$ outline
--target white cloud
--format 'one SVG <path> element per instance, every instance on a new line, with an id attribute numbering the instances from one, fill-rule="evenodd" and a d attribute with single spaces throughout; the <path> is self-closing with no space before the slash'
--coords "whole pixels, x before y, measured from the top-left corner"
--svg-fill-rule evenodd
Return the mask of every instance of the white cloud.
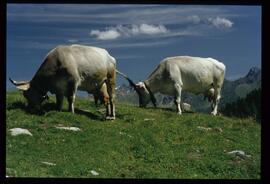
<path id="1" fill-rule="evenodd" d="M 69 39 L 68 42 L 73 43 L 75 43 L 79 41 L 80 40 L 74 39 Z"/>
<path id="2" fill-rule="evenodd" d="M 97 39 L 102 40 L 108 40 L 115 39 L 121 36 L 124 37 L 136 36 L 141 35 L 146 35 L 165 34 L 169 32 L 169 30 L 163 25 L 158 25 L 146 24 L 142 24 L 138 25 L 134 24 L 130 26 L 118 25 L 116 27 L 112 27 L 108 28 L 107 29 L 106 31 L 94 30 L 93 29 L 90 33 L 91 36 L 96 36 Z"/>
<path id="3" fill-rule="evenodd" d="M 146 24 L 141 24 L 139 27 L 139 29 L 136 29 L 140 32 L 138 33 L 147 34 L 154 34 L 167 33 L 168 31 L 168 29 L 163 25 L 158 25 L 158 26 Z"/>
<path id="4" fill-rule="evenodd" d="M 111 28 L 105 31 L 93 30 L 92 30 L 90 34 L 91 36 L 95 36 L 98 38 L 96 39 L 103 40 L 110 40 L 115 39 L 121 36 L 121 35 L 115 28 Z"/>
<path id="5" fill-rule="evenodd" d="M 199 23 L 200 23 L 201 19 L 198 15 L 192 15 L 187 17 L 187 21 L 190 21 L 196 24 Z"/>
<path id="6" fill-rule="evenodd" d="M 209 23 L 218 28 L 230 28 L 232 27 L 234 23 L 231 21 L 225 18 L 215 17 L 217 18 L 209 18 L 207 19 Z"/>

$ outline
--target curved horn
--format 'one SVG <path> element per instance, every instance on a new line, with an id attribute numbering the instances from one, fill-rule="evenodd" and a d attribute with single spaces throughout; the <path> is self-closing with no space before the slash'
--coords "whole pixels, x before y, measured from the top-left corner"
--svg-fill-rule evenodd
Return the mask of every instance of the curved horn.
<path id="1" fill-rule="evenodd" d="M 128 78 L 126 75 L 121 72 L 117 70 L 116 69 L 116 73 L 124 77 L 124 78 Z"/>
<path id="2" fill-rule="evenodd" d="M 17 86 L 21 85 L 25 85 L 30 83 L 30 81 L 17 81 L 13 80 L 10 78 L 8 79 L 12 82 L 11 83 Z"/>
<path id="3" fill-rule="evenodd" d="M 117 70 L 116 69 L 116 73 L 122 76 L 126 79 L 127 79 L 131 87 L 132 86 L 135 90 L 140 96 L 140 92 L 137 88 L 136 84 L 129 78 L 124 74 Z"/>
<path id="4" fill-rule="evenodd" d="M 10 78 L 9 79 L 11 82 L 13 84 L 20 90 L 24 91 L 29 89 L 30 85 L 30 81 L 22 81 L 18 82 L 20 81 L 15 81 Z"/>

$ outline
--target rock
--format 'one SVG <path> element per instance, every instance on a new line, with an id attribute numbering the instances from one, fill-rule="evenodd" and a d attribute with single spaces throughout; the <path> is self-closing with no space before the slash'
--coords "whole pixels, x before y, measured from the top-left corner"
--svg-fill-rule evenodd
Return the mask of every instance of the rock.
<path id="1" fill-rule="evenodd" d="M 81 129 L 77 127 L 67 127 L 57 126 L 54 128 L 60 129 L 74 131 L 81 131 Z"/>
<path id="2" fill-rule="evenodd" d="M 242 157 L 251 157 L 251 155 L 246 155 L 244 151 L 240 150 L 236 150 L 232 151 L 226 153 L 228 154 Z"/>
<path id="3" fill-rule="evenodd" d="M 56 164 L 48 162 L 41 162 L 41 163 L 52 166 L 55 166 Z"/>
<path id="4" fill-rule="evenodd" d="M 181 104 L 181 109 L 185 112 L 191 112 L 192 111 L 191 106 L 190 104 L 186 103 L 181 103 L 180 106 Z"/>
<path id="5" fill-rule="evenodd" d="M 145 118 L 144 121 L 154 121 L 156 119 L 151 118 L 147 119 L 149 118 Z"/>
<path id="6" fill-rule="evenodd" d="M 121 132 L 120 130 L 119 134 L 122 135 L 126 135 L 131 138 L 132 136 L 124 132 Z"/>
<path id="7" fill-rule="evenodd" d="M 91 172 L 91 174 L 95 176 L 99 175 L 99 173 L 93 170 L 89 171 Z"/>
<path id="8" fill-rule="evenodd" d="M 205 131 L 209 131 L 213 129 L 209 127 L 207 127 L 197 126 L 197 129 Z"/>
<path id="9" fill-rule="evenodd" d="M 27 129 L 18 128 L 14 128 L 9 130 L 10 131 L 12 136 L 15 136 L 23 134 L 33 136 Z"/>

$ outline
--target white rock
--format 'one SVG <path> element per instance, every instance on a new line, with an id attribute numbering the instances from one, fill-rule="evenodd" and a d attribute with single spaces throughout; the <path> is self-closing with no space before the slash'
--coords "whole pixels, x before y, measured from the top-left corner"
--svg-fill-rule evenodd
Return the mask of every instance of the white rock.
<path id="1" fill-rule="evenodd" d="M 54 128 L 60 129 L 74 131 L 81 131 L 81 129 L 77 127 L 67 127 L 57 126 Z"/>
<path id="2" fill-rule="evenodd" d="M 10 129 L 10 131 L 12 136 L 16 136 L 22 134 L 33 136 L 27 129 L 17 128 L 12 128 L 14 129 Z"/>
<path id="3" fill-rule="evenodd" d="M 191 110 L 191 105 L 187 103 L 181 103 L 180 106 L 181 104 L 181 109 L 186 112 L 190 112 Z"/>
<path id="4" fill-rule="evenodd" d="M 147 119 L 149 118 L 145 118 L 144 121 L 154 121 L 156 119 L 151 118 Z"/>
<path id="5" fill-rule="evenodd" d="M 243 155 L 245 155 L 245 152 L 240 150 L 235 150 L 227 153 L 230 154 L 238 154 L 236 153 Z"/>
<path id="6" fill-rule="evenodd" d="M 99 173 L 93 170 L 89 171 L 91 172 L 91 174 L 95 176 L 99 175 Z"/>
<path id="7" fill-rule="evenodd" d="M 132 136 L 124 132 L 121 132 L 120 130 L 119 134 L 121 135 L 125 135 L 129 137 L 133 137 Z"/>
<path id="8" fill-rule="evenodd" d="M 197 129 L 207 131 L 209 131 L 213 129 L 208 127 L 207 129 L 207 127 L 197 126 Z"/>
<path id="9" fill-rule="evenodd" d="M 41 162 L 41 163 L 52 166 L 55 166 L 56 164 L 49 162 Z"/>
<path id="10" fill-rule="evenodd" d="M 251 157 L 251 155 L 246 155 L 244 151 L 240 150 L 235 150 L 227 153 L 231 155 L 236 155 L 244 157 Z"/>

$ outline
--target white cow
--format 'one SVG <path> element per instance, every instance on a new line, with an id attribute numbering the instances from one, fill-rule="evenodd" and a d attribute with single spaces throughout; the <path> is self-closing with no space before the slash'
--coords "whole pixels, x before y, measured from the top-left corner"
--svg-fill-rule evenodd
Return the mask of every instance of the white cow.
<path id="1" fill-rule="evenodd" d="M 156 68 L 144 82 L 140 82 L 135 84 L 129 79 L 130 84 L 134 87 L 137 92 L 139 96 L 139 101 L 140 107 L 145 107 L 151 100 L 155 107 L 156 105 L 156 101 L 153 93 L 159 92 L 163 94 L 174 96 L 178 114 L 181 114 L 182 112 L 180 105 L 181 97 L 181 93 L 183 90 L 197 94 L 201 93 L 205 95 L 212 104 L 212 110 L 211 114 L 216 115 L 220 96 L 221 89 L 223 84 L 225 73 L 225 65 L 217 60 L 211 58 L 207 58 L 184 56 L 178 56 L 174 57 L 169 57 L 164 59 Z"/>
<path id="2" fill-rule="evenodd" d="M 115 119 L 115 94 L 116 72 L 116 61 L 105 49 L 94 47 L 74 44 L 76 45 L 61 45 L 50 51 L 45 58 L 44 61 L 34 76 L 31 81 L 15 81 L 11 79 L 10 80 L 17 88 L 23 91 L 23 95 L 27 99 L 28 107 L 40 109 L 42 101 L 44 100 L 48 91 L 56 95 L 57 105 L 58 110 L 62 111 L 63 100 L 65 96 L 69 104 L 69 111 L 74 112 L 74 106 L 75 96 L 77 89 L 94 94 L 96 103 L 98 98 L 101 98 L 106 107 L 106 119 Z"/>

